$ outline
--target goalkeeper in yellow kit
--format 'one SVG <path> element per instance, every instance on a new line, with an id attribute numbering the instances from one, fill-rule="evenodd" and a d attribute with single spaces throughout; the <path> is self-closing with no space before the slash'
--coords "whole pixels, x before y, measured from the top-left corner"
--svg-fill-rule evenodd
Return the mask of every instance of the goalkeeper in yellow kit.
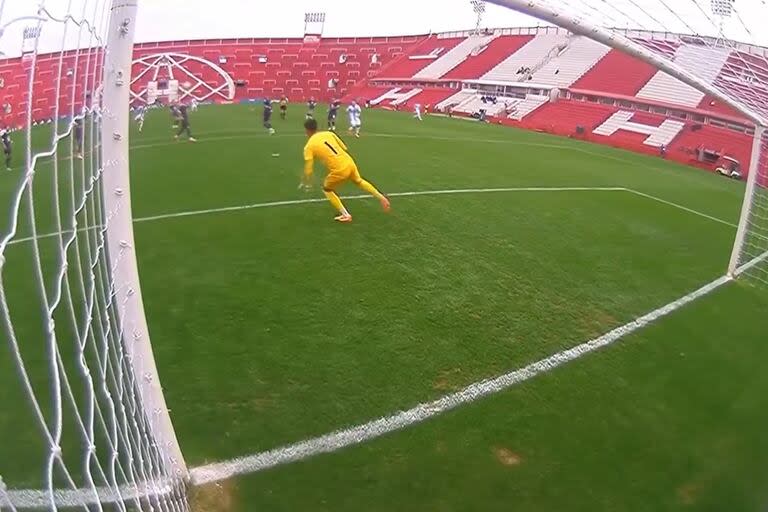
<path id="1" fill-rule="evenodd" d="M 345 144 L 335 133 L 328 131 L 318 132 L 318 125 L 316 119 L 308 119 L 304 125 L 309 139 L 304 149 L 304 158 L 305 164 L 303 181 L 301 187 L 307 189 L 311 187 L 311 179 L 314 169 L 314 160 L 318 159 L 325 165 L 328 173 L 324 181 L 323 188 L 324 193 L 332 205 L 340 214 L 334 218 L 337 222 L 347 223 L 352 221 L 352 217 L 343 204 L 336 191 L 344 182 L 350 181 L 379 200 L 384 210 L 389 212 L 390 206 L 390 201 L 370 183 L 362 178 L 355 162 L 349 153 Z"/>

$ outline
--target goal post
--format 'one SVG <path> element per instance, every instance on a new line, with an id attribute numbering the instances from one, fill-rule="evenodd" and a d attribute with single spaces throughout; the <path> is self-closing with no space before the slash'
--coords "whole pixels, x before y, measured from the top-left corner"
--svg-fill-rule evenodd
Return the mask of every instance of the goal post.
<path id="1" fill-rule="evenodd" d="M 1 119 L 8 172 L 0 187 L 0 198 L 10 211 L 0 226 L 0 387 L 0 509 L 90 510 L 187 511 L 188 472 L 171 420 L 158 373 L 143 304 L 134 237 L 130 187 L 130 93 L 134 37 L 139 0 L 69 0 L 65 2 L 0 2 L 0 43 L 3 51 L 4 95 L 15 107 Z"/>
<path id="2" fill-rule="evenodd" d="M 111 0 L 111 13 L 103 71 L 102 100 L 101 151 L 105 169 L 102 185 L 105 211 L 111 214 L 110 229 L 106 230 L 108 253 L 114 281 L 123 284 L 116 292 L 115 300 L 122 305 L 122 342 L 139 383 L 139 391 L 156 440 L 169 466 L 178 478 L 187 479 L 187 470 L 168 411 L 156 366 L 143 304 L 135 248 L 130 187 L 129 141 L 131 72 L 133 59 L 133 46 L 138 0 Z"/>
<path id="3" fill-rule="evenodd" d="M 736 237 L 732 252 L 728 270 L 729 275 L 735 278 L 743 275 L 747 275 L 768 285 L 768 134 L 765 127 L 760 126 L 756 128 L 753 140 L 748 178 Z"/>
<path id="4" fill-rule="evenodd" d="M 685 6 L 675 2 L 676 9 L 667 0 L 651 0 L 645 8 L 635 1 L 624 2 L 620 0 L 609 5 L 605 1 L 589 0 L 567 2 L 555 0 L 487 0 L 491 3 L 508 8 L 566 29 L 638 58 L 708 96 L 718 100 L 742 115 L 754 125 L 754 135 L 742 210 L 727 272 L 731 278 L 747 276 L 768 285 L 768 142 L 765 137 L 768 124 L 768 49 L 762 48 L 761 54 L 745 57 L 740 54 L 748 44 L 730 41 L 723 35 L 723 24 L 726 17 L 735 16 L 744 29 L 744 36 L 753 36 L 744 21 L 747 16 L 741 16 L 733 0 L 721 0 L 710 4 L 701 0 L 690 0 Z M 675 54 L 675 47 L 664 48 L 670 52 L 650 49 L 627 35 L 630 31 L 611 27 L 638 25 L 643 29 L 639 14 L 653 24 L 653 29 L 673 34 L 686 30 L 680 38 L 684 44 L 690 43 L 730 51 L 736 62 L 724 61 L 720 72 L 727 72 L 727 78 L 709 76 L 678 64 L 670 54 Z M 751 13 L 758 20 L 768 18 L 768 8 L 764 1 L 757 14 Z M 663 20 L 667 16 L 676 23 L 670 27 Z M 708 28 L 706 35 L 697 31 L 701 26 Z"/>

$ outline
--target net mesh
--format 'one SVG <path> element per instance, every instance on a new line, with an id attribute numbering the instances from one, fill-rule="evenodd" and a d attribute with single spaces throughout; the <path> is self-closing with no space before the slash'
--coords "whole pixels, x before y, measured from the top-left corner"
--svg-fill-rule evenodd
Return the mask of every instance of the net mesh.
<path id="1" fill-rule="evenodd" d="M 746 222 L 743 241 L 737 240 L 737 259 L 734 263 L 736 267 L 736 273 L 762 285 L 768 286 L 768 136 L 764 131 L 759 143 L 760 147 L 758 161 L 753 170 L 756 175 L 752 190 L 748 192 L 751 196 L 751 201 L 744 222 Z"/>
<path id="2" fill-rule="evenodd" d="M 635 94 L 638 98 L 669 104 L 674 104 L 716 113 L 722 120 L 719 125 L 751 134 L 753 130 L 740 127 L 768 124 L 768 33 L 764 29 L 764 20 L 768 19 L 768 3 L 764 0 L 621 0 L 537 0 L 536 6 L 559 17 L 578 20 L 605 27 L 618 36 L 625 36 L 641 47 L 677 66 L 713 88 L 713 94 L 707 94 L 660 71 Z M 755 174 L 755 188 L 748 187 L 752 205 L 745 215 L 748 227 L 743 245 L 737 241 L 739 267 L 750 264 L 736 273 L 763 283 L 768 279 L 768 260 L 765 256 L 768 227 L 766 160 L 766 146 L 762 140 L 759 161 L 752 162 L 752 152 L 747 148 L 738 155 L 729 154 L 726 147 L 724 156 L 739 156 L 742 172 Z M 513 2 L 491 1 L 514 8 Z"/>
<path id="3" fill-rule="evenodd" d="M 23 2 L 10 3 L 0 0 L 0 43 L 4 56 L 0 62 L 3 138 L 7 167 L 0 179 L 0 199 L 11 211 L 0 233 L 0 315 L 5 337 L 0 353 L 0 509 L 14 511 L 22 508 L 187 511 L 183 474 L 154 427 L 155 416 L 167 412 L 150 408 L 143 391 L 152 374 L 136 372 L 135 352 L 128 344 L 135 332 L 126 312 L 133 285 L 120 279 L 116 270 L 134 255 L 128 243 L 116 250 L 109 243 L 110 230 L 129 208 L 128 197 L 105 191 L 105 175 L 118 167 L 103 156 L 102 124 L 128 106 L 103 102 L 103 70 L 113 58 L 106 43 L 112 3 L 107 0 L 71 0 L 51 3 Z"/>

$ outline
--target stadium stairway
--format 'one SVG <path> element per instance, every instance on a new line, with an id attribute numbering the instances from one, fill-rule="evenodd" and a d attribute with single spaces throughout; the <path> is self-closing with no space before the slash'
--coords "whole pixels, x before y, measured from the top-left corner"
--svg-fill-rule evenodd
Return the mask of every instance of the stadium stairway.
<path id="1" fill-rule="evenodd" d="M 609 47 L 582 36 L 573 36 L 570 41 L 566 50 L 549 61 L 533 74 L 531 82 L 538 84 L 563 88 L 570 86 L 596 65 L 609 51 Z"/>
<path id="2" fill-rule="evenodd" d="M 520 121 L 526 118 L 530 114 L 549 102 L 549 97 L 529 94 L 527 94 L 525 98 L 517 103 L 516 106 L 515 112 L 509 115 L 509 118 Z"/>
<path id="3" fill-rule="evenodd" d="M 439 38 L 433 35 L 424 39 L 390 64 L 383 67 L 378 76 L 388 78 L 410 78 L 435 61 L 466 39 L 465 37 L 453 38 Z"/>
<path id="4" fill-rule="evenodd" d="M 445 111 L 448 107 L 453 106 L 458 106 L 476 95 L 476 91 L 468 89 L 463 89 L 457 92 L 456 92 L 445 99 L 437 103 L 437 109 L 441 111 Z"/>
<path id="5" fill-rule="evenodd" d="M 496 103 L 482 101 L 483 95 L 477 94 L 470 97 L 454 108 L 456 112 L 467 114 L 473 114 L 482 110 L 486 111 L 487 116 L 493 117 L 502 116 L 506 117 L 505 113 L 505 109 L 507 105 L 515 107 L 522 101 L 518 98 L 510 98 L 500 96 L 496 97 Z"/>
<path id="6" fill-rule="evenodd" d="M 468 37 L 445 53 L 439 58 L 412 76 L 416 79 L 438 79 L 453 69 L 468 58 L 472 52 L 489 44 L 497 36 L 493 35 L 476 35 Z"/>
<path id="7" fill-rule="evenodd" d="M 497 37 L 488 44 L 485 49 L 476 55 L 471 54 L 462 62 L 442 77 L 444 79 L 478 79 L 496 66 L 501 62 L 530 41 L 534 37 L 529 35 L 520 35 L 510 36 L 506 35 Z"/>
<path id="8" fill-rule="evenodd" d="M 520 81 L 522 76 L 519 72 L 522 68 L 533 68 L 542 62 L 555 48 L 566 43 L 568 39 L 566 35 L 558 33 L 556 34 L 542 34 L 536 36 L 518 50 L 481 77 L 484 80 L 514 82 Z"/>

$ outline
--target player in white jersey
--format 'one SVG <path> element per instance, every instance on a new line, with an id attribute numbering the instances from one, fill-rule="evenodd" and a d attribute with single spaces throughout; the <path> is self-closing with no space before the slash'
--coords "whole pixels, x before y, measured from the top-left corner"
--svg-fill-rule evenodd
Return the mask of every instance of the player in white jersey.
<path id="1" fill-rule="evenodd" d="M 190 103 L 190 109 L 192 112 L 196 112 L 197 111 L 199 106 L 199 102 L 195 99 L 192 99 Z"/>
<path id="2" fill-rule="evenodd" d="M 136 107 L 134 119 L 138 124 L 139 133 L 143 130 L 144 120 L 145 120 L 146 108 L 143 104 Z"/>
<path id="3" fill-rule="evenodd" d="M 361 125 L 361 120 L 362 110 L 355 100 L 350 105 L 347 109 L 348 114 L 349 118 L 349 132 L 354 134 L 358 139 L 360 135 Z"/>
<path id="4" fill-rule="evenodd" d="M 416 103 L 414 107 L 414 118 L 418 119 L 419 121 L 423 121 L 422 114 L 422 108 L 421 104 Z"/>

